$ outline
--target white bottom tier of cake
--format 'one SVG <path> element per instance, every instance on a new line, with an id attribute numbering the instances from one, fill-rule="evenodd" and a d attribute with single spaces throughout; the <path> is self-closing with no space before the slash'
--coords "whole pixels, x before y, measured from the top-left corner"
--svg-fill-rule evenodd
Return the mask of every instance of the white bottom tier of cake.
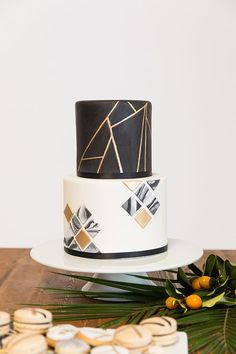
<path id="1" fill-rule="evenodd" d="M 121 179 L 92 179 L 73 176 L 64 178 L 64 243 L 65 251 L 70 254 L 89 258 L 104 259 L 137 257 L 166 252 L 167 248 L 166 217 L 166 179 L 156 174 L 146 178 L 119 180 Z"/>

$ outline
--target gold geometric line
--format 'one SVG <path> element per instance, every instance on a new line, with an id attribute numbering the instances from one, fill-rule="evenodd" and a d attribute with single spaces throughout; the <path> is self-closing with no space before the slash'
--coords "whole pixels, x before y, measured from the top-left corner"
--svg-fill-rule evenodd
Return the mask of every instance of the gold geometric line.
<path id="1" fill-rule="evenodd" d="M 117 101 L 111 110 L 108 114 L 104 119 L 98 128 L 95 132 L 94 134 L 87 145 L 81 157 L 78 167 L 78 172 L 80 169 L 80 167 L 83 159 L 88 149 L 98 133 L 102 127 L 104 125 L 111 114 L 117 106 L 119 102 L 120 101 Z"/>
<path id="2" fill-rule="evenodd" d="M 111 110 L 108 114 L 106 118 L 109 118 L 110 116 L 117 106 L 119 102 L 120 101 L 117 101 Z"/>
<path id="3" fill-rule="evenodd" d="M 85 149 L 81 157 L 78 167 L 78 172 L 80 169 L 80 167 L 85 155 L 88 149 L 95 138 L 96 136 L 99 132 L 102 127 L 106 122 L 107 118 L 105 118 L 100 125 L 92 137 Z"/>
<path id="4" fill-rule="evenodd" d="M 139 170 L 140 163 L 141 153 L 142 144 L 143 136 L 143 130 L 144 126 L 145 114 L 146 109 L 145 107 L 143 114 L 142 125 L 141 130 L 141 134 L 139 148 L 139 153 L 138 157 L 137 168 L 136 172 L 140 171 Z"/>
<path id="5" fill-rule="evenodd" d="M 147 117 L 147 109 L 145 109 L 145 114 L 146 112 L 145 117 L 145 142 L 144 157 L 144 168 L 145 172 L 147 170 L 146 163 L 147 146 L 147 125 L 146 121 Z"/>
<path id="6" fill-rule="evenodd" d="M 104 153 L 101 160 L 97 170 L 97 172 L 98 174 L 100 170 L 102 165 L 108 149 L 111 141 L 111 137 L 110 137 L 108 142 L 104 151 Z"/>
<path id="7" fill-rule="evenodd" d="M 136 111 L 136 110 L 133 105 L 129 102 L 128 103 L 133 110 L 135 113 Z"/>
<path id="8" fill-rule="evenodd" d="M 108 126 L 110 131 L 111 137 L 115 152 L 117 160 L 119 167 L 121 173 L 123 173 L 123 170 L 120 159 L 117 147 L 113 133 L 111 123 L 109 119 L 109 116 L 107 119 Z"/>
<path id="9" fill-rule="evenodd" d="M 103 156 L 95 156 L 93 157 L 87 157 L 82 159 L 83 161 L 86 160 L 101 159 Z"/>
<path id="10" fill-rule="evenodd" d="M 125 121 L 131 118 L 136 115 L 148 105 L 146 103 L 145 105 L 133 113 L 126 117 L 120 121 L 116 123 L 111 126 L 113 128 L 119 125 Z"/>
<path id="11" fill-rule="evenodd" d="M 146 115 L 146 119 L 149 129 L 151 135 L 151 129 L 150 124 Z"/>

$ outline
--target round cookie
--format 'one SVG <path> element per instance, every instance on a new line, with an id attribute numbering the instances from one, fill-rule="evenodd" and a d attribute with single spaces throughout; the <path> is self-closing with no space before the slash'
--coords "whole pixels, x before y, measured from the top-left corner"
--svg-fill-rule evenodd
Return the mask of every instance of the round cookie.
<path id="1" fill-rule="evenodd" d="M 94 328 L 88 327 L 84 327 L 79 329 L 77 334 L 76 337 L 84 341 L 88 344 L 92 346 L 94 346 L 107 345 L 112 344 L 115 330 L 111 329 Z"/>
<path id="2" fill-rule="evenodd" d="M 86 343 L 85 342 L 78 339 L 70 339 L 72 340 L 68 340 L 57 342 L 55 348 L 55 353 L 60 354 L 86 354 L 90 352 L 90 346 Z"/>
<path id="3" fill-rule="evenodd" d="M 129 350 L 123 347 L 115 345 L 106 345 L 102 346 L 95 347 L 91 350 L 91 354 L 129 354 Z"/>
<path id="4" fill-rule="evenodd" d="M 152 334 L 153 340 L 153 342 L 162 345 L 170 345 L 176 342 L 177 338 L 177 324 L 176 320 L 170 317 L 164 316 L 160 316 L 162 317 L 152 317 L 148 319 L 141 321 L 140 325 L 150 330 Z"/>
<path id="5" fill-rule="evenodd" d="M 34 308 L 21 308 L 23 309 L 16 310 L 14 313 L 14 319 L 13 326 L 16 331 L 22 333 L 46 333 L 47 329 L 51 327 L 52 323 L 52 313 L 44 309 Z"/>
<path id="6" fill-rule="evenodd" d="M 134 350 L 138 349 L 142 350 L 146 349 L 149 344 L 151 343 L 152 339 L 152 334 L 149 329 L 139 325 L 126 325 L 120 327 L 116 329 L 114 336 L 114 343 L 125 347 L 131 350 Z"/>
<path id="7" fill-rule="evenodd" d="M 2 337 L 6 335 L 10 332 L 10 314 L 6 312 L 0 311 L 0 337 Z"/>
<path id="8" fill-rule="evenodd" d="M 6 352 L 8 354 L 41 354 L 46 352 L 47 348 L 47 344 L 46 340 L 44 336 L 40 334 L 21 333 L 19 334 L 14 334 L 8 337 L 4 342 L 4 348 L 3 348 Z"/>
<path id="9" fill-rule="evenodd" d="M 57 325 L 50 328 L 47 333 L 46 335 L 48 344 L 52 347 L 55 347 L 57 343 L 57 342 L 62 341 L 73 339 L 75 338 L 75 336 L 79 329 L 76 327 L 72 325 L 68 324 L 60 324 L 62 325 Z"/>
<path id="10" fill-rule="evenodd" d="M 155 337 L 155 341 L 152 342 L 154 343 L 163 346 L 168 346 L 176 343 L 178 337 L 177 332 L 175 332 L 170 334 L 157 336 Z"/>

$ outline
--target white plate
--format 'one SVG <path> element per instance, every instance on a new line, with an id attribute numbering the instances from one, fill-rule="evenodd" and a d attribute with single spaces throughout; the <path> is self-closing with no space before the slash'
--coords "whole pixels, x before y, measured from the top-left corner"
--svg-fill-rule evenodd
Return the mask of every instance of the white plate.
<path id="1" fill-rule="evenodd" d="M 187 334 L 184 332 L 177 332 L 178 334 L 178 338 L 177 342 L 173 345 L 163 347 L 163 354 L 188 354 L 188 343 Z"/>
<path id="2" fill-rule="evenodd" d="M 46 266 L 74 272 L 97 273 L 135 273 L 157 271 L 180 267 L 196 261 L 203 255 L 203 250 L 198 246 L 183 240 L 168 238 L 168 250 L 165 254 L 125 259 L 104 260 L 96 259 L 90 259 L 68 255 L 64 252 L 62 239 L 52 240 L 35 247 L 31 251 L 31 257 L 37 262 Z"/>

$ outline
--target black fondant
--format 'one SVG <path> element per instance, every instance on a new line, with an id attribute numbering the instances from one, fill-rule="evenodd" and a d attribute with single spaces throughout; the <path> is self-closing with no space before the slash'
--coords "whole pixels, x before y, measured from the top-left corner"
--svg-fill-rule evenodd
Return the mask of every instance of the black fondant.
<path id="1" fill-rule="evenodd" d="M 121 100 L 109 100 L 107 101 L 80 101 L 76 103 L 76 123 L 77 145 L 77 175 L 82 177 L 93 178 L 130 178 L 147 177 L 152 175 L 151 146 L 151 103 L 147 101 Z"/>
<path id="2" fill-rule="evenodd" d="M 96 253 L 82 252 L 69 249 L 65 247 L 64 248 L 65 252 L 71 255 L 79 257 L 94 259 L 111 259 L 126 258 L 130 258 L 147 256 L 164 253 L 168 250 L 168 245 L 165 245 L 165 246 L 154 249 L 147 250 L 143 251 L 123 252 L 119 253 Z"/>
<path id="3" fill-rule="evenodd" d="M 119 165 L 116 158 L 114 158 L 115 154 L 114 146 L 111 144 L 110 144 L 106 154 L 106 158 L 105 158 L 100 170 L 101 175 L 102 174 L 106 174 L 106 172 L 111 170 L 112 171 L 119 171 Z"/>

